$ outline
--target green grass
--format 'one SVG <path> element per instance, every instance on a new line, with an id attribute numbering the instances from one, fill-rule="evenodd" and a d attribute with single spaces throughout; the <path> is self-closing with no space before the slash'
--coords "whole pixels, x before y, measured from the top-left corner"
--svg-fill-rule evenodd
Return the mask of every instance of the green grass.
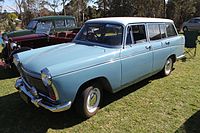
<path id="1" fill-rule="evenodd" d="M 162 78 L 154 76 L 137 84 L 127 88 L 115 94 L 105 94 L 105 100 L 104 105 L 100 111 L 93 117 L 87 120 L 83 120 L 76 115 L 73 110 L 59 113 L 54 113 L 41 109 L 34 108 L 33 106 L 25 104 L 19 97 L 14 85 L 16 78 L 11 71 L 0 69 L 0 132 L 17 133 L 27 133 L 31 132 L 36 133 L 43 133 L 48 132 L 52 133 L 77 132 L 89 133 L 94 132 L 117 132 L 121 133 L 128 132 L 157 132 L 179 132 L 181 133 L 200 132 L 200 84 L 199 80 L 200 70 L 200 47 L 197 52 L 197 56 L 193 59 L 187 59 L 185 62 L 179 61 L 174 66 L 174 70 L 170 76 Z"/>

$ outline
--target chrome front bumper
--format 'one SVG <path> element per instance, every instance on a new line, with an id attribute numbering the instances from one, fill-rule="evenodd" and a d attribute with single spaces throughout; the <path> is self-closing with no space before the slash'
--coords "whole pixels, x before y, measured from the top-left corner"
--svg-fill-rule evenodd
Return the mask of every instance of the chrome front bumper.
<path id="1" fill-rule="evenodd" d="M 72 103 L 71 102 L 71 101 L 68 102 L 64 104 L 60 105 L 54 105 L 50 104 L 46 105 L 47 104 L 42 103 L 43 99 L 38 97 L 39 96 L 36 96 L 37 93 L 35 89 L 31 89 L 31 88 L 29 85 L 28 88 L 26 86 L 28 85 L 20 78 L 18 79 L 17 80 L 15 86 L 16 89 L 19 90 L 20 93 L 24 93 L 36 107 L 42 107 L 53 112 L 59 112 L 67 110 L 70 108 Z"/>

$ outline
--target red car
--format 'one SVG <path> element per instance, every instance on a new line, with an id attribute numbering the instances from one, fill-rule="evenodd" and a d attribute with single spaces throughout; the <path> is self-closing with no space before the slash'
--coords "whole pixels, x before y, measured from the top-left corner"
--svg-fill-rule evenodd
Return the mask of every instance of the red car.
<path id="1" fill-rule="evenodd" d="M 26 51 L 34 48 L 38 48 L 46 46 L 58 44 L 62 43 L 71 42 L 78 32 L 80 28 L 77 28 L 75 23 L 75 19 L 74 17 L 64 16 L 52 16 L 50 17 L 43 17 L 43 21 L 38 22 L 34 32 L 31 34 L 15 36 L 10 36 L 9 38 L 9 33 L 2 36 L 5 45 L 2 52 L 3 58 L 6 63 L 11 65 L 12 63 L 13 55 L 16 53 Z M 73 23 L 72 22 L 72 19 L 74 24 L 69 26 L 66 24 L 68 19 L 70 19 L 71 21 L 69 22 Z M 66 28 L 68 26 L 70 27 Z"/>

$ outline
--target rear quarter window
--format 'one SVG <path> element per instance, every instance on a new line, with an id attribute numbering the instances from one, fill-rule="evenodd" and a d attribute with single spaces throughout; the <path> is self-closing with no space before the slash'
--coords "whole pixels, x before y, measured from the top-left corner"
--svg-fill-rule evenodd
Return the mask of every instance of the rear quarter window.
<path id="1" fill-rule="evenodd" d="M 167 36 L 170 37 L 177 36 L 177 33 L 173 24 L 171 23 L 167 23 L 166 26 Z"/>

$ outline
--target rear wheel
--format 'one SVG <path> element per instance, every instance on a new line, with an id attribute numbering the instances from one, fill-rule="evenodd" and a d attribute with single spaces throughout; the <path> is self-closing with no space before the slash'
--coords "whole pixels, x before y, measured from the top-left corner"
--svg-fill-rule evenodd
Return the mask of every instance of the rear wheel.
<path id="1" fill-rule="evenodd" d="M 78 113 L 84 117 L 84 118 L 88 118 L 96 114 L 98 111 L 100 107 L 102 99 L 102 90 L 100 86 L 101 85 L 99 85 L 95 83 L 91 85 L 89 85 L 86 87 L 84 89 L 77 98 L 76 103 L 75 101 L 75 106 L 77 113 Z"/>
<path id="2" fill-rule="evenodd" d="M 167 76 L 171 74 L 173 67 L 173 60 L 170 56 L 166 61 L 165 65 L 164 66 L 164 67 L 161 72 L 163 76 Z"/>

